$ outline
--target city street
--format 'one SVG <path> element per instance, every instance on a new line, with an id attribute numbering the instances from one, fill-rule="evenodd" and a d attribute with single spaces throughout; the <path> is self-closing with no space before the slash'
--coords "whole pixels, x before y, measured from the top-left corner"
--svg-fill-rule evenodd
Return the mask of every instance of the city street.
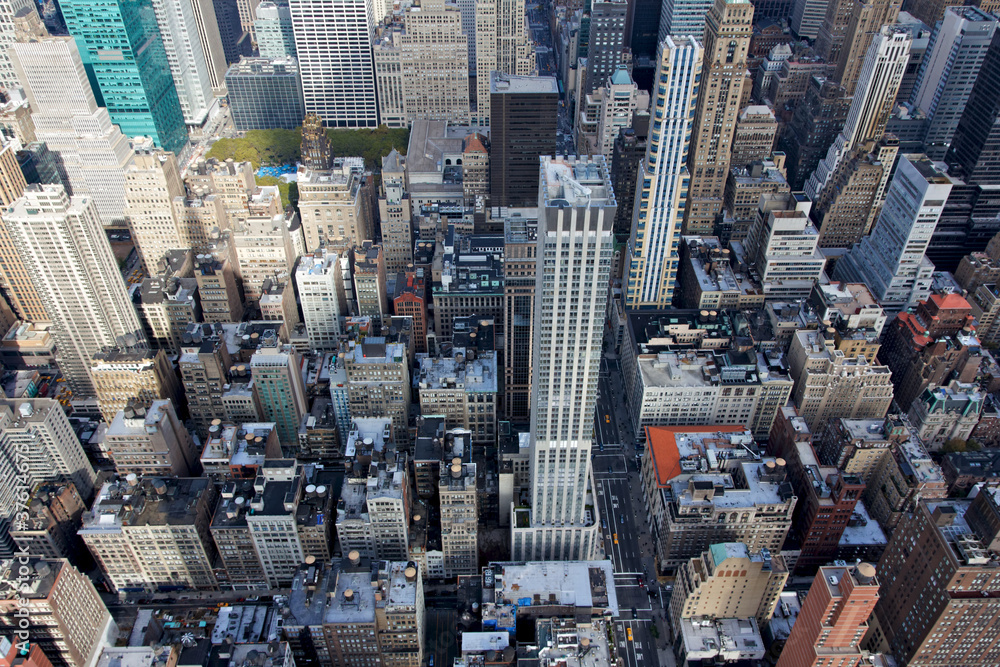
<path id="1" fill-rule="evenodd" d="M 673 667 L 675 661 L 669 645 L 665 609 L 669 604 L 669 590 L 662 590 L 656 579 L 653 542 L 642 495 L 635 438 L 626 404 L 620 361 L 616 358 L 604 357 L 601 362 L 595 429 L 597 445 L 593 460 L 597 498 L 605 550 L 613 563 L 620 614 L 616 627 L 616 640 L 627 667 L 656 666 Z M 659 637 L 654 639 L 651 630 L 655 623 Z M 632 631 L 632 640 L 628 639 L 628 629 Z"/>

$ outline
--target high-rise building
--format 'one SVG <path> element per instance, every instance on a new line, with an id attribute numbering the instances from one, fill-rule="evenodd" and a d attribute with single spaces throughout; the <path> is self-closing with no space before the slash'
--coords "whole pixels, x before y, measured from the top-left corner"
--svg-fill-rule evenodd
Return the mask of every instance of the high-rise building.
<path id="1" fill-rule="evenodd" d="M 831 418 L 846 417 L 854 419 L 882 419 L 892 405 L 893 395 L 892 377 L 889 368 L 863 356 L 851 358 L 834 348 L 834 338 L 811 330 L 796 331 L 789 352 L 790 374 L 795 383 L 793 394 L 794 403 L 811 431 L 819 438 Z"/>
<path id="2" fill-rule="evenodd" d="M 791 119 L 785 126 L 779 136 L 777 148 L 786 154 L 787 179 L 793 190 L 802 190 L 806 181 L 826 154 L 844 126 L 852 100 L 844 95 L 843 88 L 829 78 L 810 77 L 808 84 L 795 108 Z"/>
<path id="3" fill-rule="evenodd" d="M 824 18 L 828 10 L 829 0 L 794 0 L 791 10 L 790 21 L 792 32 L 801 39 L 816 39 L 824 22 Z"/>
<path id="4" fill-rule="evenodd" d="M 381 246 L 366 240 L 354 249 L 354 270 L 353 279 L 358 315 L 371 317 L 380 327 L 383 317 L 389 313 L 388 303 L 390 298 L 387 292 L 387 274 L 384 255 Z"/>
<path id="5" fill-rule="evenodd" d="M 729 170 L 732 142 L 739 112 L 743 104 L 743 91 L 752 29 L 754 8 L 748 0 L 716 0 L 706 18 L 703 61 L 697 106 L 693 124 L 692 138 L 687 158 L 690 181 L 684 221 L 685 234 L 712 234 L 716 214 L 722 209 L 722 197 Z"/>
<path id="6" fill-rule="evenodd" d="M 475 42 L 476 108 L 472 120 L 477 125 L 490 125 L 493 121 L 492 101 L 493 72 L 514 77 L 530 77 L 537 73 L 535 49 L 528 23 L 524 0 L 480 0 L 475 3 Z M 538 115 L 535 120 L 548 120 L 547 115 Z"/>
<path id="7" fill-rule="evenodd" d="M 846 35 L 851 19 L 854 5 L 853 0 L 829 0 L 816 37 L 815 47 L 818 54 L 828 62 L 835 63 L 839 62 Z"/>
<path id="8" fill-rule="evenodd" d="M 77 42 L 83 62 L 113 122 L 121 127 L 123 133 L 131 137 L 150 136 L 159 147 L 178 154 L 187 142 L 185 121 L 167 55 L 161 30 L 158 26 L 152 0 L 137 2 L 115 1 L 109 10 L 104 2 L 96 0 L 63 0 L 61 7 L 69 32 Z M 108 59 L 104 54 L 109 51 L 123 53 L 123 59 Z"/>
<path id="9" fill-rule="evenodd" d="M 467 36 L 462 30 L 462 16 L 459 8 L 442 0 L 432 0 L 417 7 L 405 8 L 402 17 L 379 27 L 376 33 L 373 54 L 381 122 L 391 127 L 408 127 L 414 119 L 445 120 L 456 123 L 468 123 L 470 116 L 470 96 Z"/>
<path id="10" fill-rule="evenodd" d="M 89 370 L 100 411 L 109 424 L 117 413 L 125 408 L 130 399 L 134 398 L 145 404 L 158 399 L 169 399 L 176 405 L 181 405 L 183 394 L 169 358 L 164 350 L 134 349 L 110 346 L 94 354 L 89 365 Z"/>
<path id="11" fill-rule="evenodd" d="M 244 131 L 255 129 L 293 129 L 301 125 L 305 112 L 298 63 L 292 57 L 279 58 L 242 58 L 239 63 L 232 65 L 225 74 L 225 81 L 234 124 L 237 130 Z"/>
<path id="12" fill-rule="evenodd" d="M 18 76 L 12 65 L 11 60 L 8 54 L 10 46 L 17 42 L 17 27 L 13 18 L 23 10 L 34 11 L 37 15 L 37 10 L 34 3 L 29 0 L 16 0 L 6 3 L 2 10 L 3 19 L 0 23 L 0 86 L 6 89 L 15 88 L 19 85 Z"/>
<path id="13" fill-rule="evenodd" d="M 268 59 L 297 58 L 291 12 L 286 1 L 282 0 L 276 3 L 269 0 L 264 0 L 256 6 L 255 35 L 260 57 Z"/>
<path id="14" fill-rule="evenodd" d="M 857 0 L 853 3 L 851 20 L 846 30 L 844 43 L 842 47 L 836 73 L 834 77 L 845 89 L 847 95 L 853 96 L 863 72 L 868 66 L 866 62 L 870 46 L 877 35 L 884 34 L 883 28 L 895 24 L 900 10 L 901 0 Z"/>
<path id="15" fill-rule="evenodd" d="M 668 36 L 678 41 L 684 41 L 689 35 L 700 39 L 704 34 L 707 16 L 713 5 L 713 0 L 667 0 L 662 3 L 659 21 L 659 41 L 661 42 Z"/>
<path id="16" fill-rule="evenodd" d="M 305 116 L 302 122 L 302 139 L 300 150 L 303 166 L 313 170 L 326 170 L 330 168 L 333 160 L 331 143 L 321 117 L 311 112 Z"/>
<path id="17" fill-rule="evenodd" d="M 968 102 L 998 24 L 997 18 L 975 7 L 950 7 L 945 9 L 943 21 L 937 26 L 931 36 L 926 56 L 919 72 L 911 103 L 926 114 L 928 123 L 924 141 L 924 151 L 931 160 L 939 160 L 944 158 Z"/>
<path id="18" fill-rule="evenodd" d="M 929 296 L 933 265 L 925 256 L 925 252 L 953 182 L 923 155 L 901 155 L 878 221 L 870 236 L 864 237 L 834 266 L 833 279 L 865 283 L 884 309 L 897 312 Z"/>
<path id="19" fill-rule="evenodd" d="M 662 3 L 657 0 L 639 0 L 628 4 L 628 12 L 626 20 L 626 44 L 630 49 L 634 62 L 644 68 L 649 68 L 655 57 L 659 40 L 659 28 L 662 9 Z"/>
<path id="20" fill-rule="evenodd" d="M 846 667 L 857 667 L 867 661 L 859 643 L 868 629 L 868 619 L 879 598 L 879 582 L 876 578 L 876 567 L 863 562 L 853 566 L 822 566 L 815 577 L 778 661 L 779 667 L 820 667 L 831 665 Z"/>
<path id="21" fill-rule="evenodd" d="M 858 150 L 848 159 L 842 160 L 812 209 L 812 215 L 819 227 L 819 246 L 825 248 L 849 247 L 858 242 L 869 231 L 868 222 L 872 210 L 876 205 L 876 196 L 883 179 L 891 169 L 891 162 L 884 162 L 873 152 Z"/>
<path id="22" fill-rule="evenodd" d="M 476 475 L 476 463 L 463 463 L 460 458 L 441 462 L 438 488 L 441 511 L 441 541 L 446 579 L 464 575 L 475 575 L 479 572 L 478 561 L 478 513 Z"/>
<path id="23" fill-rule="evenodd" d="M 410 199 L 405 187 L 405 158 L 394 148 L 382 159 L 381 184 L 382 193 L 378 200 L 382 237 L 382 248 L 385 255 L 386 271 L 390 276 L 406 270 L 413 261 L 413 232 L 411 224 L 411 212 Z"/>
<path id="24" fill-rule="evenodd" d="M 1000 571 L 993 567 L 998 550 L 998 527 L 1000 523 L 1000 488 L 987 483 L 973 500 L 917 500 L 893 532 L 878 567 L 883 586 L 871 622 L 867 647 L 890 652 L 899 662 L 916 667 L 934 667 L 951 664 L 985 667 L 1000 661 L 1000 636 L 995 632 L 996 623 L 1000 622 L 1000 599 L 993 593 L 1000 582 Z"/>
<path id="25" fill-rule="evenodd" d="M 985 56 L 952 140 L 946 159 L 950 173 L 963 179 L 969 184 L 1000 185 L 1000 31 L 996 31 Z"/>
<path id="26" fill-rule="evenodd" d="M 354 345 L 344 353 L 344 365 L 347 375 L 350 411 L 351 417 L 387 417 L 393 420 L 393 438 L 397 443 L 407 441 L 407 435 L 410 399 L 410 379 L 405 347 L 400 343 L 388 343 L 382 337 L 369 337 Z"/>
<path id="27" fill-rule="evenodd" d="M 148 274 L 155 273 L 159 262 L 170 250 L 191 247 L 191 241 L 177 223 L 175 218 L 174 199 L 184 195 L 184 188 L 174 155 L 168 152 L 139 149 L 126 172 L 126 196 L 128 203 L 127 213 L 129 217 L 132 238 Z"/>
<path id="28" fill-rule="evenodd" d="M 238 62 L 241 57 L 248 57 L 252 55 L 253 49 L 252 38 L 249 33 L 245 32 L 241 24 L 239 10 L 234 0 L 212 0 L 213 7 L 226 63 L 231 64 Z"/>
<path id="29" fill-rule="evenodd" d="M 198 32 L 211 85 L 216 94 L 224 92 L 225 86 L 224 78 L 227 66 L 227 52 L 221 36 L 223 21 L 217 16 L 216 11 L 217 4 L 215 0 L 193 0 L 192 5 L 195 22 L 195 27 Z"/>
<path id="30" fill-rule="evenodd" d="M 692 115 L 699 91 L 698 79 L 703 71 L 703 50 L 695 38 L 690 36 L 678 44 L 668 36 L 661 44 L 658 54 L 657 89 L 653 106 L 656 120 L 647 142 L 647 150 L 636 182 L 642 185 L 636 196 L 638 211 L 633 213 L 631 234 L 628 245 L 629 256 L 625 286 L 625 304 L 632 308 L 671 306 L 680 258 L 678 249 L 689 184 L 689 174 L 686 164 L 692 127 Z"/>
<path id="31" fill-rule="evenodd" d="M 581 94 L 589 94 L 604 84 L 623 64 L 623 57 L 627 44 L 626 30 L 627 16 L 627 2 L 623 0 L 593 0 L 590 6 L 591 16 L 588 41 L 586 70 L 584 74 L 586 79 L 581 88 Z"/>
<path id="32" fill-rule="evenodd" d="M 218 585 L 212 568 L 215 552 L 208 527 L 217 504 L 216 488 L 208 478 L 168 478 L 108 481 L 100 491 L 91 510 L 84 514 L 83 525 L 78 532 L 100 567 L 107 583 L 116 591 L 140 589 L 149 592 L 182 588 L 210 591 L 218 591 Z"/>
<path id="33" fill-rule="evenodd" d="M 636 112 L 647 112 L 649 104 L 649 95 L 644 91 L 639 89 L 624 65 L 620 66 L 593 95 L 586 98 L 588 102 L 592 99 L 599 102 L 594 147 L 588 152 L 593 154 L 600 153 L 610 165 L 613 156 L 614 143 L 621 129 L 629 127 Z"/>
<path id="34" fill-rule="evenodd" d="M 555 77 L 511 76 L 494 72 L 489 74 L 489 93 L 491 113 L 491 205 L 522 207 L 536 205 L 538 196 L 538 157 L 555 153 L 557 128 L 558 84 Z"/>
<path id="35" fill-rule="evenodd" d="M 265 281 L 280 282 L 287 280 L 295 263 L 296 255 L 285 217 L 281 214 L 274 216 L 249 217 L 241 228 L 231 236 L 239 269 L 238 273 L 242 277 L 245 297 L 244 303 L 258 305 L 263 292 Z"/>
<path id="36" fill-rule="evenodd" d="M 345 251 L 373 237 L 374 226 L 372 209 L 374 204 L 373 179 L 371 174 L 365 172 L 363 159 L 359 157 L 337 157 L 332 165 L 322 169 L 299 166 L 298 181 L 303 230 L 306 252 L 312 252 L 323 244 L 339 251 Z"/>
<path id="37" fill-rule="evenodd" d="M 763 459 L 756 453 L 754 437 L 743 425 L 710 425 L 701 426 L 646 426 L 647 446 L 641 464 L 642 489 L 654 529 L 656 556 L 660 570 L 678 567 L 700 556 L 714 544 L 729 542 L 742 542 L 751 553 L 765 549 L 776 554 L 786 538 L 797 499 L 787 486 L 785 469 L 772 458 Z M 717 461 L 717 467 L 706 474 L 699 473 L 699 467 L 708 470 L 709 461 Z M 694 467 L 682 466 L 681 461 L 693 462 Z"/>
<path id="38" fill-rule="evenodd" d="M 634 113 L 628 128 L 622 129 L 614 140 L 611 161 L 611 172 L 612 184 L 616 193 L 621 199 L 616 215 L 614 230 L 617 239 L 627 239 L 631 231 L 632 217 L 636 195 L 636 183 L 639 168 L 646 155 L 649 124 L 649 113 Z"/>
<path id="39" fill-rule="evenodd" d="M 586 159 L 559 159 L 543 156 L 539 183 L 535 323 L 534 327 L 531 426 L 531 508 L 516 510 L 512 526 L 512 550 L 515 560 L 588 560 L 595 551 L 599 523 L 588 524 L 584 500 L 591 481 L 590 454 L 599 361 L 613 247 L 612 230 L 616 204 L 606 163 L 601 155 Z M 577 307 L 571 309 L 562 292 L 573 292 Z"/>
<path id="40" fill-rule="evenodd" d="M 410 516 L 410 489 L 405 455 L 389 452 L 388 460 L 349 468 L 346 474 L 339 501 L 336 523 L 338 539 L 342 552 L 356 552 L 365 558 L 392 559 L 406 557 L 408 553 Z"/>
<path id="41" fill-rule="evenodd" d="M 505 294 L 504 299 L 504 398 L 503 403 L 507 419 L 519 423 L 527 423 L 530 417 L 532 364 L 536 299 L 534 290 L 537 271 L 537 220 L 513 216 L 505 218 L 504 271 Z"/>
<path id="42" fill-rule="evenodd" d="M 57 667 L 67 667 L 96 664 L 104 647 L 115 645 L 118 628 L 90 579 L 64 559 L 29 558 L 21 561 L 9 561 L 0 577 L 0 610 L 3 620 L 0 629 L 9 645 L 17 629 L 27 633 L 28 639 L 25 643 L 33 649 L 40 647 L 48 661 L 36 665 L 48 664 Z M 11 665 L 27 664 L 14 660 Z M 19 623 L 18 618 L 26 619 L 26 624 Z M 24 658 L 32 659 L 32 653 L 28 653 Z"/>
<path id="43" fill-rule="evenodd" d="M 885 27 L 873 37 L 856 81 L 853 96 L 844 127 L 805 185 L 805 193 L 816 200 L 827 186 L 828 182 L 843 160 L 867 142 L 879 142 L 882 138 L 893 107 L 898 89 L 907 65 L 912 38 L 908 30 L 895 27 Z"/>
<path id="44" fill-rule="evenodd" d="M 65 378 L 77 396 L 93 396 L 94 388 L 89 373 L 90 359 L 103 348 L 116 345 L 119 338 L 131 344 L 144 344 L 145 338 L 140 322 L 132 305 L 93 201 L 88 197 L 69 197 L 61 186 L 33 185 L 26 188 L 24 196 L 3 214 L 3 219 L 18 251 L 32 269 L 32 279 L 53 325 L 51 332 L 57 343 L 57 361 Z"/>
<path id="45" fill-rule="evenodd" d="M 469 432 L 469 439 L 476 444 L 491 444 L 496 442 L 496 414 L 498 385 L 496 352 L 477 351 L 463 347 L 453 347 L 450 356 L 422 357 L 414 371 L 414 382 L 419 394 L 421 415 L 444 415 L 448 429 L 460 428 Z"/>
<path id="46" fill-rule="evenodd" d="M 225 419 L 225 409 L 222 403 L 222 394 L 227 383 L 231 359 L 226 342 L 219 329 L 203 324 L 190 325 L 183 338 L 178 364 L 190 416 L 202 441 L 209 435 L 209 427 Z"/>
<path id="47" fill-rule="evenodd" d="M 3 473 L 13 480 L 23 476 L 27 487 L 32 488 L 41 483 L 62 478 L 71 480 L 81 496 L 90 497 L 94 489 L 96 475 L 64 411 L 56 400 L 36 398 L 32 399 L 19 399 L 0 404 L 0 449 L 4 454 Z M 24 500 L 15 498 L 16 485 L 10 484 L 0 493 L 0 509 L 4 518 L 8 517 L 17 505 L 23 505 Z M 14 461 L 26 461 L 28 470 L 22 471 Z M 5 525 L 0 533 L 6 543 L 7 531 Z"/>
<path id="48" fill-rule="evenodd" d="M 745 167 L 755 161 L 762 161 L 770 159 L 773 151 L 778 128 L 778 124 L 773 111 L 765 105 L 750 105 L 741 110 L 737 124 L 732 144 L 732 153 L 730 164 L 734 167 Z"/>
<path id="49" fill-rule="evenodd" d="M 135 400 L 116 414 L 107 429 L 105 442 L 120 476 L 132 473 L 137 475 L 185 477 L 200 471 L 201 447 L 196 450 L 194 441 L 174 409 L 172 402 L 167 400 L 153 400 L 148 406 Z"/>
<path id="50" fill-rule="evenodd" d="M 295 274 L 295 284 L 302 311 L 310 348 L 320 350 L 333 350 L 337 348 L 341 331 L 340 318 L 345 306 L 341 301 L 344 288 L 340 266 L 339 256 L 335 253 L 319 250 L 311 255 L 304 256 L 300 261 Z"/>
<path id="51" fill-rule="evenodd" d="M 299 356 L 290 346 L 261 347 L 251 358 L 250 365 L 255 389 L 260 400 L 265 420 L 275 422 L 279 439 L 282 444 L 295 444 L 297 440 L 298 427 L 302 417 L 308 410 L 308 400 L 303 382 Z"/>
<path id="52" fill-rule="evenodd" d="M 428 304 L 430 295 L 424 269 L 396 273 L 395 289 L 392 301 L 393 315 L 400 317 L 409 317 L 413 321 L 414 351 L 418 353 L 427 352 L 427 334 L 429 322 Z"/>
<path id="53" fill-rule="evenodd" d="M 681 619 L 754 618 L 761 624 L 767 623 L 772 616 L 789 573 L 783 558 L 766 550 L 751 552 L 741 542 L 726 542 L 711 545 L 708 550 L 678 568 L 673 591 L 670 598 L 670 617 L 675 628 Z"/>
<path id="54" fill-rule="evenodd" d="M 76 196 L 88 195 L 93 199 L 102 222 L 106 225 L 123 225 L 126 221 L 125 171 L 133 159 L 133 152 L 128 139 L 113 122 L 106 108 L 99 107 L 75 41 L 69 37 L 54 37 L 28 43 L 17 43 L 11 47 L 11 60 L 31 107 L 36 137 L 59 156 L 57 167 L 63 183 Z"/>
<path id="55" fill-rule="evenodd" d="M 800 193 L 788 195 L 788 207 L 784 210 L 776 209 L 765 212 L 760 210 L 749 230 L 746 241 L 733 249 L 738 261 L 743 261 L 755 269 L 766 300 L 799 299 L 808 297 L 814 285 L 821 277 L 825 264 L 825 258 L 818 249 L 818 232 L 809 218 L 810 202 Z"/>
<path id="56" fill-rule="evenodd" d="M 379 122 L 375 75 L 372 54 L 375 27 L 380 18 L 375 15 L 373 0 L 290 0 L 289 4 L 299 63 L 306 113 L 320 115 L 325 126 L 346 128 L 377 127 Z"/>
<path id="57" fill-rule="evenodd" d="M 213 76 L 209 69 L 215 65 L 209 63 L 202 40 L 203 35 L 199 29 L 196 6 L 200 0 L 153 0 L 152 4 L 162 41 L 165 54 L 185 123 L 191 128 L 201 128 L 207 121 L 215 100 L 213 93 Z"/>

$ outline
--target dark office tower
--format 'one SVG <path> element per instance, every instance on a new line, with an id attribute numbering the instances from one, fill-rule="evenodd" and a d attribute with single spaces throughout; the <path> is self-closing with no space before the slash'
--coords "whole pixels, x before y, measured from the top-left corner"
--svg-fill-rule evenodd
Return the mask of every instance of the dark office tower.
<path id="1" fill-rule="evenodd" d="M 517 216 L 504 219 L 505 242 L 504 247 L 504 319 L 504 408 L 507 419 L 517 424 L 528 424 L 531 414 L 531 389 L 535 296 L 535 283 L 537 264 L 537 220 Z"/>
<path id="2" fill-rule="evenodd" d="M 658 41 L 659 22 L 662 6 L 662 2 L 658 0 L 633 0 L 629 4 L 626 32 L 626 45 L 631 51 L 634 63 L 639 64 L 642 60 L 646 66 L 653 67 Z"/>
<path id="3" fill-rule="evenodd" d="M 624 50 L 627 13 L 627 5 L 625 0 L 596 0 L 592 5 L 589 33 L 586 76 L 584 87 L 584 94 L 593 93 L 598 87 L 602 86 L 617 69 L 622 60 Z"/>
<path id="4" fill-rule="evenodd" d="M 302 122 L 302 130 L 301 155 L 303 165 L 310 169 L 317 170 L 328 170 L 332 163 L 332 149 L 321 117 L 315 114 L 308 114 Z"/>
<path id="5" fill-rule="evenodd" d="M 984 251 L 991 238 L 1000 231 L 1000 185 L 982 185 L 970 184 L 957 179 L 947 199 L 925 254 L 934 263 L 936 270 L 955 271 L 964 256 L 970 253 Z"/>
<path id="6" fill-rule="evenodd" d="M 751 0 L 754 7 L 754 19 L 756 23 L 767 19 L 781 20 L 782 19 L 789 19 L 792 13 L 793 0 Z"/>
<path id="7" fill-rule="evenodd" d="M 555 77 L 541 77 L 506 75 L 492 72 L 490 85 L 491 99 L 491 202 L 493 206 L 506 206 L 521 207 L 538 206 L 539 156 L 556 154 L 558 87 Z"/>
<path id="8" fill-rule="evenodd" d="M 284 57 L 275 59 L 259 58 L 246 58 L 231 67 L 225 77 L 225 81 L 234 124 L 237 130 L 242 131 L 257 129 L 293 129 L 300 126 L 305 112 L 297 63 L 294 58 Z"/>
<path id="9" fill-rule="evenodd" d="M 631 127 L 621 129 L 615 141 L 612 159 L 611 174 L 612 185 L 619 203 L 613 230 L 616 237 L 626 237 L 630 235 L 638 172 L 640 164 L 645 155 L 649 124 L 649 113 L 633 113 Z"/>
<path id="10" fill-rule="evenodd" d="M 962 178 L 967 184 L 1000 184 L 1000 30 L 994 36 L 981 66 L 979 74 L 957 128 L 946 158 L 950 174 Z"/>
<path id="11" fill-rule="evenodd" d="M 63 184 L 59 171 L 58 154 L 49 150 L 45 142 L 32 142 L 17 152 L 17 158 L 26 183 L 53 184 Z"/>
<path id="12" fill-rule="evenodd" d="M 845 96 L 843 88 L 831 79 L 820 80 L 814 77 L 810 82 L 803 103 L 797 105 L 791 120 L 785 127 L 778 142 L 778 149 L 786 153 L 787 180 L 793 191 L 801 190 L 805 182 L 825 155 L 845 123 L 851 99 Z"/>
<path id="13" fill-rule="evenodd" d="M 214 7 L 225 58 L 227 64 L 233 64 L 239 62 L 241 56 L 252 56 L 252 43 L 249 34 L 245 33 L 241 23 L 239 11 L 236 0 L 213 0 Z"/>

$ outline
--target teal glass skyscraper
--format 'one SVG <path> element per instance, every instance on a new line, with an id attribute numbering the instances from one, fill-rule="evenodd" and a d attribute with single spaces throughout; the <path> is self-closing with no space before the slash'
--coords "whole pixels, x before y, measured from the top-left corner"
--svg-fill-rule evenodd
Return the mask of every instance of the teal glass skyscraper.
<path id="1" fill-rule="evenodd" d="M 95 93 L 121 131 L 130 137 L 149 136 L 164 149 L 178 154 L 188 140 L 184 119 L 151 0 L 62 0 L 61 6 L 68 30 L 75 39 Z"/>

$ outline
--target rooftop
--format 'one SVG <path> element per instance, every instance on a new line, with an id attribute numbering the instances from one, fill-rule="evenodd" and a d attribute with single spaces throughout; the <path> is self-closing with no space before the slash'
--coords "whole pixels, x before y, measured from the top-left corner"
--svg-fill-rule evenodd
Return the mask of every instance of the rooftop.
<path id="1" fill-rule="evenodd" d="M 501 93 L 528 94 L 554 94 L 558 95 L 559 91 L 557 79 L 552 76 L 524 76 L 504 74 L 499 72 L 491 72 L 490 93 L 495 94 Z"/>
<path id="2" fill-rule="evenodd" d="M 607 207 L 616 205 L 607 165 L 602 156 L 596 156 L 592 158 L 553 158 L 543 155 L 541 159 L 542 166 L 541 185 L 545 206 L 560 208 L 569 206 L 576 207 L 602 206 Z"/>
<path id="3" fill-rule="evenodd" d="M 859 501 L 856 505 L 853 514 L 846 527 L 839 543 L 841 547 L 860 545 L 886 545 L 888 541 L 886 536 L 878 522 L 871 518 L 863 502 Z"/>
<path id="4" fill-rule="evenodd" d="M 158 526 L 195 526 L 201 496 L 211 491 L 211 481 L 206 478 L 158 478 L 133 479 L 134 484 L 127 480 L 107 482 L 100 491 L 91 511 L 84 513 L 81 531 L 94 532 L 118 532 L 124 527 L 153 525 Z"/>
<path id="5" fill-rule="evenodd" d="M 465 348 L 453 348 L 451 357 L 430 357 L 422 355 L 418 361 L 419 365 L 414 374 L 414 384 L 422 390 L 463 389 L 468 393 L 496 393 L 498 389 L 497 370 L 497 352 L 472 354 Z"/>
<path id="6" fill-rule="evenodd" d="M 585 609 L 608 610 L 616 617 L 619 611 L 611 561 L 594 561 L 542 562 L 495 562 L 490 565 L 493 576 L 496 605 L 517 604 L 521 606 L 539 604 L 567 606 Z"/>
<path id="7" fill-rule="evenodd" d="M 683 618 L 679 629 L 684 646 L 684 653 L 688 656 L 688 660 L 695 660 L 720 656 L 735 661 L 749 654 L 759 658 L 766 650 L 756 620 L 752 618 L 732 618 L 705 620 L 698 620 L 691 618 Z"/>

